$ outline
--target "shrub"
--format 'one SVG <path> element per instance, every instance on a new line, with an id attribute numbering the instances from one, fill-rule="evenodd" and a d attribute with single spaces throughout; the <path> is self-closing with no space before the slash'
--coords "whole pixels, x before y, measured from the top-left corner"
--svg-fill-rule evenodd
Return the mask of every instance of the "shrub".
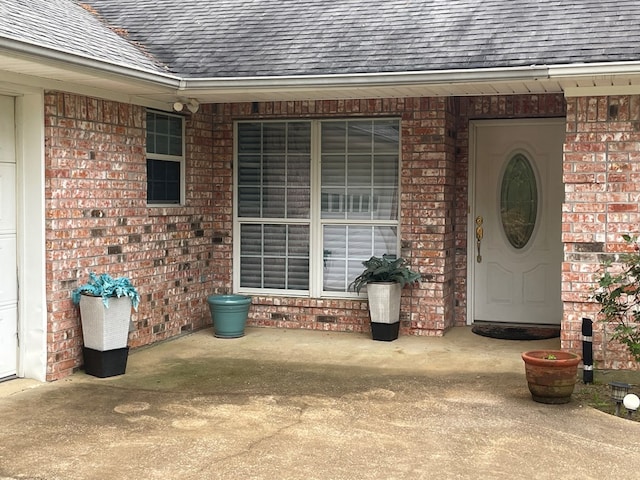
<path id="1" fill-rule="evenodd" d="M 621 254 L 616 262 L 609 260 L 603 262 L 603 272 L 598 281 L 598 287 L 592 296 L 600 305 L 600 313 L 605 323 L 614 324 L 614 333 L 612 338 L 626 346 L 636 361 L 640 361 L 640 250 L 637 237 L 628 235 L 622 235 L 626 243 L 633 246 L 633 252 Z"/>

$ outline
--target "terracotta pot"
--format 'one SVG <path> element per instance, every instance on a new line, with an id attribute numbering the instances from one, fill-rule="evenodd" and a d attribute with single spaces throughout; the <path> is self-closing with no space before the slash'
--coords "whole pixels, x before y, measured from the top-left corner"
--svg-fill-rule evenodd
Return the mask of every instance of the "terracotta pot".
<path id="1" fill-rule="evenodd" d="M 577 380 L 577 368 L 582 356 L 574 353 L 557 350 L 538 350 L 521 353 L 525 364 L 525 369 L 529 390 L 534 401 L 547 404 L 561 404 L 569 402 Z M 556 359 L 549 359 L 550 355 Z"/>

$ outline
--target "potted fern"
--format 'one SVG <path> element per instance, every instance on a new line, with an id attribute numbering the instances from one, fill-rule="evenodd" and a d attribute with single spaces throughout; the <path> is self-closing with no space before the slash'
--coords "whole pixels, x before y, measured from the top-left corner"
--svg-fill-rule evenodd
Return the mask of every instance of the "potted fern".
<path id="1" fill-rule="evenodd" d="M 88 282 L 76 288 L 72 293 L 72 299 L 75 304 L 79 304 L 82 325 L 84 348 L 83 346 L 84 364 L 86 373 L 102 378 L 125 373 L 128 354 L 127 342 L 131 319 L 131 309 L 137 310 L 140 300 L 140 295 L 127 277 L 113 278 L 107 274 L 98 275 L 91 271 Z"/>
<path id="2" fill-rule="evenodd" d="M 373 256 L 368 260 L 362 262 L 365 269 L 349 286 L 359 293 L 366 286 L 371 324 L 372 337 L 374 340 L 391 341 L 397 339 L 399 330 L 401 291 L 406 285 L 415 283 L 420 281 L 421 275 L 408 267 L 405 260 L 394 255 L 385 254 L 381 257 Z"/>

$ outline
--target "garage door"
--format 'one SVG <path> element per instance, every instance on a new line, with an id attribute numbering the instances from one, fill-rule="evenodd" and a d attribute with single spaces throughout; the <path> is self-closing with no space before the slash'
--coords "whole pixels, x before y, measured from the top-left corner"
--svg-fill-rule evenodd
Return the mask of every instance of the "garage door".
<path id="1" fill-rule="evenodd" d="M 16 243 L 16 183 L 14 101 L 12 97 L 0 96 L 0 273 L 0 379 L 13 376 L 17 373 L 17 306 L 18 300 Z"/>

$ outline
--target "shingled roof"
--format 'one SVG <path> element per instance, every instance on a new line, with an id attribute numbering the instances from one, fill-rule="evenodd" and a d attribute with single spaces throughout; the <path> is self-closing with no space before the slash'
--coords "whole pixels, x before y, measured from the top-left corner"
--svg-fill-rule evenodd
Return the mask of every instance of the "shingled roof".
<path id="1" fill-rule="evenodd" d="M 175 74 L 190 78 L 238 77 L 403 72 L 629 61 L 640 60 L 640 3 L 636 0 L 271 0 L 218 0 L 211 2 L 196 0 L 85 0 L 113 27 L 127 30 L 129 40 L 140 43 Z M 76 49 L 78 37 L 69 41 Z"/>
<path id="2" fill-rule="evenodd" d="M 91 8 L 69 0 L 1 0 L 0 5 L 0 38 L 38 47 L 53 52 L 61 52 L 83 58 L 154 72 L 163 72 L 167 70 L 144 51 L 142 47 L 133 43 L 126 38 L 125 32 L 110 29 L 96 14 Z"/>
<path id="3" fill-rule="evenodd" d="M 53 84 L 74 91 L 113 96 L 160 109 L 170 108 L 174 101 L 191 98 L 203 103 L 428 96 L 479 95 L 564 92 L 568 96 L 591 94 L 635 94 L 640 91 L 640 1 L 631 0 L 214 0 L 0 0 L 0 71 L 6 92 L 24 83 L 50 89 Z"/>

